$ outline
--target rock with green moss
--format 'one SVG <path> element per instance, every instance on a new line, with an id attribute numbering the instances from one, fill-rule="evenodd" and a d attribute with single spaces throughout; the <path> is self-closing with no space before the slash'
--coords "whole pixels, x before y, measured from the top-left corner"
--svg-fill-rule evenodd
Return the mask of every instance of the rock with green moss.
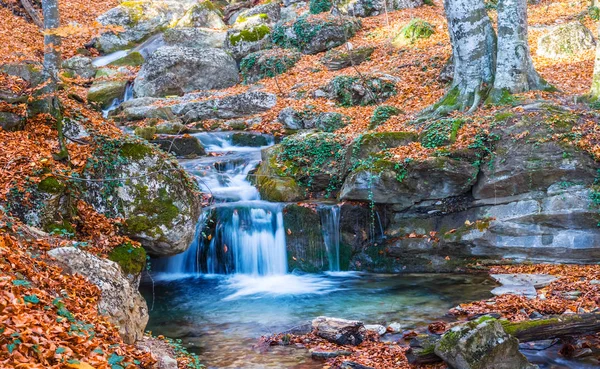
<path id="1" fill-rule="evenodd" d="M 371 201 L 378 203 L 394 204 L 398 210 L 409 207 L 422 200 L 435 200 L 463 194 L 470 190 L 476 179 L 479 169 L 469 160 L 444 156 L 423 160 L 403 162 L 394 162 L 383 159 L 372 161 L 368 161 L 354 169 L 346 179 L 340 193 L 340 199 L 347 200 Z"/>
<path id="2" fill-rule="evenodd" d="M 262 161 L 253 178 L 253 180 L 258 189 L 262 199 L 267 201 L 278 202 L 293 202 L 306 199 L 305 191 L 300 187 L 294 178 L 285 175 L 282 170 L 278 167 L 277 162 L 278 147 L 264 148 L 262 154 Z"/>
<path id="3" fill-rule="evenodd" d="M 216 30 L 205 28 L 171 28 L 166 30 L 163 34 L 164 41 L 167 46 L 177 46 L 201 49 L 208 48 L 225 48 L 226 33 L 227 34 L 225 30 Z"/>
<path id="4" fill-rule="evenodd" d="M 347 107 L 361 105 L 370 105 L 381 102 L 395 95 L 397 90 L 395 85 L 399 79 L 389 75 L 364 75 L 360 76 L 348 75 L 341 75 L 333 78 L 330 82 L 315 93 L 315 96 L 324 96 L 334 100 L 341 106 Z"/>
<path id="5" fill-rule="evenodd" d="M 199 90 L 217 89 L 230 87 L 238 83 L 239 79 L 237 65 L 233 58 L 221 49 L 211 48 L 202 49 L 201 53 L 198 49 L 173 46 L 166 46 L 158 48 L 142 67 L 134 83 L 134 93 L 136 97 L 157 97 L 171 95 L 182 95 L 188 92 Z"/>
<path id="6" fill-rule="evenodd" d="M 154 127 L 156 130 L 156 134 L 178 135 L 188 133 L 189 131 L 188 127 L 180 123 L 175 121 L 176 122 L 163 122 L 155 125 Z"/>
<path id="7" fill-rule="evenodd" d="M 578 20 L 572 22 L 555 26 L 551 28 L 544 34 L 538 40 L 537 54 L 544 57 L 554 59 L 567 58 L 571 58 L 581 53 L 595 48 L 595 44 L 594 37 L 591 31 L 587 28 Z"/>
<path id="8" fill-rule="evenodd" d="M 374 111 L 369 124 L 369 129 L 375 129 L 380 125 L 384 123 L 393 116 L 399 115 L 403 113 L 401 110 L 393 106 L 386 105 L 382 105 L 377 107 Z"/>
<path id="9" fill-rule="evenodd" d="M 145 59 L 141 53 L 137 51 L 134 51 L 129 53 L 125 56 L 115 61 L 110 63 L 111 66 L 128 66 L 135 67 L 143 65 Z"/>
<path id="10" fill-rule="evenodd" d="M 125 219 L 124 231 L 129 237 L 142 243 L 151 256 L 168 256 L 183 252 L 188 248 L 193 238 L 196 223 L 201 210 L 197 183 L 181 169 L 174 158 L 163 153 L 144 141 L 119 141 L 106 138 L 101 141 L 93 155 L 93 162 L 87 164 L 81 176 L 90 179 L 104 179 L 104 181 L 83 181 L 83 198 L 99 212 L 112 217 L 121 217 Z"/>
<path id="11" fill-rule="evenodd" d="M 294 270 L 313 273 L 321 272 L 329 270 L 328 254 L 323 236 L 320 217 L 316 209 L 310 207 L 294 204 L 286 206 L 283 210 L 284 223 L 287 229 L 286 240 L 286 245 L 288 260 L 288 270 L 293 271 Z"/>
<path id="12" fill-rule="evenodd" d="M 420 39 L 425 39 L 430 37 L 435 31 L 435 26 L 428 22 L 418 18 L 413 19 L 406 25 L 401 29 L 399 34 L 393 39 L 392 44 L 396 47 L 400 47 L 412 44 Z"/>
<path id="13" fill-rule="evenodd" d="M 232 134 L 231 139 L 232 144 L 236 146 L 253 147 L 261 147 L 269 145 L 269 140 L 267 136 L 255 133 L 249 132 L 237 132 Z"/>
<path id="14" fill-rule="evenodd" d="M 226 48 L 236 60 L 240 60 L 249 54 L 271 47 L 271 40 L 270 35 L 272 31 L 271 27 L 268 25 L 259 21 L 254 22 L 250 20 L 242 23 L 236 23 L 233 28 L 228 30 L 226 41 Z M 260 19 L 259 14 L 251 19 Z"/>
<path id="15" fill-rule="evenodd" d="M 301 53 L 285 49 L 275 48 L 273 49 L 261 50 L 250 54 L 244 57 L 240 63 L 240 69 L 244 83 L 253 83 L 265 78 L 274 77 L 285 72 L 294 66 L 301 56 Z"/>
<path id="16" fill-rule="evenodd" d="M 176 25 L 179 20 L 184 16 L 189 9 L 197 4 L 197 0 L 134 0 L 121 2 L 119 6 L 115 7 L 98 17 L 99 23 L 105 26 L 120 26 L 122 30 L 105 32 L 96 39 L 95 47 L 104 53 L 109 53 L 120 50 L 129 49 L 147 39 L 151 36 Z"/>
<path id="17" fill-rule="evenodd" d="M 108 255 L 108 259 L 114 261 L 120 266 L 122 271 L 127 275 L 132 275 L 137 276 L 143 271 L 146 264 L 146 253 L 144 248 L 140 247 L 135 247 L 130 243 L 125 243 L 114 248 Z"/>
<path id="18" fill-rule="evenodd" d="M 350 124 L 351 118 L 340 113 L 334 112 L 319 113 L 313 120 L 314 127 L 324 132 L 328 132 L 330 133 L 345 127 Z"/>
<path id="19" fill-rule="evenodd" d="M 484 369 L 488 368 L 509 369 L 534 369 L 538 367 L 529 363 L 525 357 L 519 350 L 519 341 L 505 332 L 500 322 L 490 317 L 483 317 L 478 319 L 458 326 L 445 333 L 435 346 L 435 353 L 451 366 L 457 369 Z"/>
<path id="20" fill-rule="evenodd" d="M 233 16 L 229 19 L 235 23 L 240 23 L 250 18 L 258 15 L 263 21 L 269 24 L 272 24 L 280 20 L 281 14 L 281 0 L 273 0 L 266 3 L 253 7 L 249 9 L 243 10 L 234 17 Z"/>
<path id="21" fill-rule="evenodd" d="M 147 127 L 136 127 L 134 131 L 135 135 L 148 141 L 151 141 L 157 133 L 157 131 L 155 127 L 149 126 Z"/>
<path id="22" fill-rule="evenodd" d="M 368 159 L 371 155 L 380 153 L 385 150 L 407 145 L 412 142 L 416 141 L 418 138 L 418 134 L 414 132 L 379 132 L 361 135 L 354 140 L 349 147 L 346 158 L 347 167 L 350 168 L 360 162 Z"/>
<path id="23" fill-rule="evenodd" d="M 424 0 L 393 0 L 389 1 L 379 0 L 344 0 L 338 7 L 339 11 L 343 14 L 359 17 L 366 17 L 378 15 L 388 12 L 410 8 L 414 8 L 424 5 Z"/>
<path id="24" fill-rule="evenodd" d="M 176 27 L 199 27 L 213 29 L 225 29 L 226 25 L 223 20 L 220 10 L 209 0 L 200 2 L 190 8 L 181 19 L 177 22 Z"/>
<path id="25" fill-rule="evenodd" d="M 275 44 L 285 48 L 296 48 L 306 54 L 314 54 L 331 49 L 341 45 L 354 35 L 361 27 L 361 22 L 351 17 L 329 15 L 326 17 L 305 15 L 288 24 L 280 24 L 275 27 L 272 34 L 272 39 Z"/>
<path id="26" fill-rule="evenodd" d="M 458 131 L 462 126 L 465 120 L 458 118 L 453 118 L 451 119 L 441 119 L 428 123 L 425 127 L 420 136 L 420 140 L 423 147 L 430 148 L 436 148 L 448 145 L 456 141 Z"/>
<path id="27" fill-rule="evenodd" d="M 322 63 L 330 70 L 334 71 L 361 64 L 369 58 L 376 48 L 368 46 L 361 46 L 359 47 L 348 50 L 346 48 L 329 50 L 321 60 Z"/>
<path id="28" fill-rule="evenodd" d="M 91 58 L 79 55 L 75 56 L 62 62 L 63 70 L 67 77 L 72 78 L 78 78 L 89 79 L 93 78 L 96 74 L 96 67 L 92 64 L 92 60 Z"/>
<path id="29" fill-rule="evenodd" d="M 333 7 L 333 3 L 329 0 L 310 0 L 309 3 L 309 9 L 311 14 L 317 14 L 325 12 L 329 12 L 332 8 Z"/>
<path id="30" fill-rule="evenodd" d="M 158 145 L 163 151 L 168 152 L 179 158 L 196 158 L 200 156 L 206 155 L 206 151 L 200 142 L 196 137 L 188 135 L 162 135 L 153 139 L 151 143 Z"/>
<path id="31" fill-rule="evenodd" d="M 96 72 L 96 78 L 88 91 L 87 101 L 95 104 L 102 109 L 106 109 L 112 104 L 115 99 L 122 99 L 125 93 L 126 87 L 129 82 L 130 74 L 126 69 L 122 68 L 117 69 L 103 68 Z"/>

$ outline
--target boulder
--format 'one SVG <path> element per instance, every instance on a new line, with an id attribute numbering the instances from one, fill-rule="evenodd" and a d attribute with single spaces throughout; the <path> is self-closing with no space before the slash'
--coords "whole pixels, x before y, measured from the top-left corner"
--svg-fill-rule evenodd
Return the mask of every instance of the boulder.
<path id="1" fill-rule="evenodd" d="M 226 49 L 236 60 L 240 60 L 250 54 L 271 47 L 271 36 L 272 29 L 258 14 L 241 23 L 236 23 L 232 28 L 228 30 L 226 40 Z"/>
<path id="2" fill-rule="evenodd" d="M 0 130 L 9 131 L 15 131 L 20 129 L 23 125 L 24 121 L 21 116 L 10 112 L 6 112 L 0 111 Z"/>
<path id="3" fill-rule="evenodd" d="M 222 18 L 222 14 L 221 13 L 210 0 L 206 0 L 196 4 L 189 8 L 182 18 L 177 22 L 176 27 L 197 27 L 213 29 L 225 29 L 226 25 Z"/>
<path id="4" fill-rule="evenodd" d="M 379 132 L 377 133 L 371 133 L 362 135 L 354 140 L 350 145 L 346 157 L 346 166 L 349 170 L 360 160 L 364 160 L 373 154 L 377 154 L 385 150 L 407 145 L 412 142 L 415 142 L 418 138 L 418 134 L 414 132 Z"/>
<path id="5" fill-rule="evenodd" d="M 265 78 L 274 77 L 285 72 L 289 69 L 293 67 L 300 58 L 301 54 L 297 52 L 289 50 L 274 48 L 275 49 L 262 50 L 251 53 L 243 58 L 240 63 L 240 69 L 244 83 L 253 83 Z"/>
<path id="6" fill-rule="evenodd" d="M 281 110 L 278 116 L 278 121 L 283 124 L 285 128 L 293 130 L 306 129 L 315 129 L 315 128 L 324 132 L 333 132 L 348 125 L 351 121 L 351 118 L 336 112 L 328 112 L 318 113 L 309 109 L 299 112 L 289 107 Z"/>
<path id="7" fill-rule="evenodd" d="M 123 103 L 115 113 L 126 121 L 130 121 L 154 118 L 169 120 L 181 119 L 185 124 L 209 119 L 231 119 L 242 118 L 264 112 L 274 107 L 276 103 L 276 95 L 258 91 L 251 91 L 222 97 L 218 94 L 210 95 L 194 93 L 185 95 L 181 97 L 161 99 L 153 98 L 141 98 L 133 99 Z M 198 101 L 209 96 L 213 97 Z"/>
<path id="8" fill-rule="evenodd" d="M 198 139 L 198 138 L 189 135 L 179 136 L 161 135 L 150 142 L 157 145 L 164 151 L 168 152 L 179 158 L 195 158 L 201 156 L 206 155 L 206 151 Z"/>
<path id="9" fill-rule="evenodd" d="M 124 233 L 141 243 L 151 256 L 168 256 L 184 252 L 189 246 L 194 236 L 195 228 L 201 209 L 199 194 L 197 183 L 180 168 L 174 158 L 168 156 L 143 141 L 129 140 L 127 141 L 110 141 L 111 150 L 105 151 L 101 148 L 94 155 L 98 162 L 95 166 L 86 167 L 81 177 L 90 179 L 109 178 L 121 179 L 116 186 L 115 182 L 97 181 L 81 182 L 86 185 L 83 198 L 99 212 L 114 217 L 121 217 L 125 219 Z"/>
<path id="10" fill-rule="evenodd" d="M 145 61 L 145 59 L 141 52 L 137 51 L 133 51 L 128 53 L 124 56 L 108 64 L 111 66 L 126 66 L 137 67 L 143 65 Z"/>
<path id="11" fill-rule="evenodd" d="M 336 318 L 321 316 L 312 321 L 313 330 L 316 335 L 338 345 L 359 345 L 364 339 L 366 331 L 364 324 L 360 321 L 347 320 Z"/>
<path id="12" fill-rule="evenodd" d="M 129 1 L 123 2 L 118 6 L 110 10 L 98 17 L 99 23 L 105 26 L 121 26 L 123 31 L 105 32 L 96 39 L 95 47 L 104 53 L 110 53 L 116 51 L 130 48 L 134 45 L 138 44 L 149 38 L 150 36 L 160 32 L 164 29 L 175 25 L 180 18 L 193 6 L 198 3 L 196 0 L 142 0 L 138 1 Z"/>
<path id="13" fill-rule="evenodd" d="M 420 161 L 413 161 L 406 163 L 396 163 L 381 159 L 376 161 L 370 166 L 360 167 L 348 175 L 341 189 L 340 196 L 341 200 L 350 200 L 371 201 L 378 203 L 394 204 L 396 210 L 405 209 L 421 201 L 442 199 L 463 194 L 469 191 L 477 176 L 478 169 L 468 160 L 445 157 L 438 157 Z"/>
<path id="14" fill-rule="evenodd" d="M 350 75 L 341 75 L 335 77 L 325 86 L 314 93 L 316 97 L 324 96 L 335 101 L 340 105 L 346 107 L 361 105 L 370 105 L 382 102 L 396 94 L 396 89 L 395 85 L 400 79 L 389 75 L 364 75 L 360 76 Z"/>
<path id="15" fill-rule="evenodd" d="M 88 101 L 97 105 L 102 109 L 106 109 L 112 104 L 115 99 L 123 99 L 127 85 L 131 76 L 129 71 L 124 68 L 120 68 L 117 70 L 106 68 L 102 68 L 96 72 L 96 78 L 88 91 Z"/>
<path id="16" fill-rule="evenodd" d="M 226 31 L 220 30 L 216 30 L 205 28 L 170 28 L 165 31 L 163 35 L 166 46 L 177 46 L 189 48 L 196 48 L 200 49 L 209 48 L 225 48 Z"/>
<path id="17" fill-rule="evenodd" d="M 373 324 L 369 325 L 366 325 L 364 326 L 367 331 L 370 331 L 375 333 L 380 336 L 384 335 L 387 331 L 387 329 L 385 326 L 378 324 Z"/>
<path id="18" fill-rule="evenodd" d="M 414 18 L 406 25 L 402 28 L 397 36 L 392 40 L 392 44 L 394 47 L 399 48 L 409 45 L 414 44 L 417 40 L 422 39 L 426 39 L 435 33 L 435 26 L 428 22 L 422 19 Z"/>
<path id="19" fill-rule="evenodd" d="M 281 2 L 278 0 L 274 0 L 242 11 L 238 13 L 236 17 L 229 18 L 236 23 L 241 23 L 254 16 L 258 16 L 266 23 L 271 24 L 275 23 L 280 20 L 281 14 Z"/>
<path id="20" fill-rule="evenodd" d="M 544 57 L 553 59 L 566 58 L 570 58 L 585 51 L 590 50 L 595 48 L 595 42 L 592 32 L 588 29 L 579 21 L 574 21 L 565 24 L 554 26 L 546 33 L 538 39 L 538 43 L 537 54 Z"/>
<path id="21" fill-rule="evenodd" d="M 164 122 L 155 125 L 154 127 L 156 130 L 156 134 L 165 134 L 172 135 L 183 134 L 188 133 L 189 129 L 184 125 L 178 122 Z"/>
<path id="22" fill-rule="evenodd" d="M 77 78 L 90 79 L 96 76 L 96 68 L 92 63 L 92 59 L 88 57 L 78 55 L 64 61 L 62 65 L 67 77 L 72 78 Z"/>
<path id="23" fill-rule="evenodd" d="M 423 0 L 393 0 L 389 1 L 381 0 L 351 0 L 344 3 L 339 7 L 339 11 L 343 14 L 359 17 L 366 17 L 379 15 L 385 12 L 392 12 L 392 11 L 410 8 L 415 8 L 423 5 Z"/>
<path id="24" fill-rule="evenodd" d="M 234 146 L 253 147 L 261 147 L 269 145 L 269 140 L 267 136 L 255 133 L 249 132 L 234 132 L 231 137 L 231 142 Z"/>
<path id="25" fill-rule="evenodd" d="M 237 65 L 234 59 L 223 50 L 215 48 L 197 49 L 185 47 L 165 46 L 156 50 L 144 64 L 134 82 L 134 93 L 136 97 L 157 97 L 169 95 L 182 95 L 191 91 L 227 88 L 237 84 L 239 80 Z"/>
<path id="26" fill-rule="evenodd" d="M 275 27 L 272 37 L 274 43 L 285 48 L 296 48 L 306 54 L 314 54 L 334 48 L 341 45 L 346 42 L 361 28 L 361 22 L 351 17 L 328 15 L 327 17 L 307 16 L 303 16 L 288 24 L 280 24 Z"/>
<path id="27" fill-rule="evenodd" d="M 255 174 L 254 179 L 256 185 L 263 200 L 275 202 L 291 202 L 303 200 L 305 196 L 304 190 L 302 190 L 294 178 L 289 177 L 282 173 L 280 169 L 275 165 L 278 147 L 270 147 L 262 150 L 262 161 L 258 169 Z"/>
<path id="28" fill-rule="evenodd" d="M 485 369 L 489 368 L 500 369 L 534 369 L 538 367 L 529 363 L 525 357 L 519 350 L 519 340 L 505 333 L 503 328 L 499 321 L 488 317 L 483 317 L 478 320 L 460 325 L 445 333 L 442 338 L 435 346 L 435 353 L 453 368 L 460 369 Z"/>
<path id="29" fill-rule="evenodd" d="M 341 50 L 337 49 L 329 50 L 321 60 L 321 63 L 329 70 L 334 71 L 361 64 L 369 58 L 375 49 L 374 47 L 362 46 L 357 48 L 353 48 L 348 51 L 345 47 Z"/>
<path id="30" fill-rule="evenodd" d="M 102 314 L 107 316 L 109 321 L 118 326 L 120 335 L 126 343 L 131 344 L 143 338 L 145 328 L 149 318 L 146 302 L 138 291 L 138 286 L 126 278 L 118 264 L 109 260 L 100 258 L 92 254 L 73 247 L 61 247 L 48 251 L 49 256 L 57 260 L 67 273 L 82 275 L 101 289 L 101 297 L 98 303 L 98 311 Z"/>

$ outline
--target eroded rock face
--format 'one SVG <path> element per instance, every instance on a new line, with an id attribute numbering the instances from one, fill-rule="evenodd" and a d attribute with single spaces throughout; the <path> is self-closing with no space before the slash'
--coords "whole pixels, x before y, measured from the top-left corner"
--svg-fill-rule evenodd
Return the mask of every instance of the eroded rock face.
<path id="1" fill-rule="evenodd" d="M 500 322 L 493 319 L 489 320 L 481 319 L 454 328 L 447 332 L 435 346 L 435 353 L 453 368 L 460 369 L 484 369 L 488 368 L 501 369 L 534 369 L 538 367 L 529 363 L 523 354 L 519 352 L 519 340 L 505 333 Z"/>
<path id="2" fill-rule="evenodd" d="M 157 49 L 144 64 L 135 80 L 134 87 L 134 93 L 136 97 L 158 97 L 170 95 L 182 95 L 191 91 L 217 89 L 230 87 L 238 83 L 239 79 L 237 66 L 235 60 L 224 51 L 216 48 L 199 49 L 174 46 L 167 46 Z"/>
<path id="3" fill-rule="evenodd" d="M 544 57 L 555 59 L 572 57 L 582 52 L 595 48 L 595 42 L 592 32 L 588 29 L 579 21 L 575 21 L 569 23 L 552 27 L 546 34 L 539 38 L 538 45 L 537 54 Z"/>
<path id="4" fill-rule="evenodd" d="M 354 321 L 322 316 L 312 320 L 312 326 L 315 334 L 331 342 L 341 345 L 358 345 L 364 340 L 364 336 L 366 332 L 364 325 L 361 321 Z"/>
<path id="5" fill-rule="evenodd" d="M 183 172 L 174 159 L 162 154 L 152 146 L 142 142 L 133 141 L 120 144 L 118 151 L 103 158 L 109 164 L 103 164 L 103 170 L 86 169 L 82 176 L 86 178 L 122 178 L 121 185 L 116 186 L 103 182 L 86 182 L 85 200 L 101 213 L 113 216 L 123 217 L 126 221 L 125 233 L 133 239 L 141 242 L 149 254 L 156 256 L 167 256 L 181 253 L 189 247 L 195 232 L 195 228 L 201 209 L 196 183 Z"/>
<path id="6" fill-rule="evenodd" d="M 112 261 L 100 258 L 92 254 L 73 247 L 63 247 L 51 250 L 47 253 L 59 262 L 67 273 L 82 275 L 101 289 L 101 296 L 98 306 L 98 310 L 101 314 L 106 315 L 111 322 L 119 327 L 119 333 L 125 342 L 131 344 L 143 337 L 144 331 L 149 318 L 146 302 L 138 291 L 138 285 L 134 284 L 124 276 L 118 264 Z"/>

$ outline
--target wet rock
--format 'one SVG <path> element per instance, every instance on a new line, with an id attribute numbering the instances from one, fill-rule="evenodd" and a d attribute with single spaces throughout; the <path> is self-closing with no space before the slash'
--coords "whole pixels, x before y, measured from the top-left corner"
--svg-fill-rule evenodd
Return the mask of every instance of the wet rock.
<path id="1" fill-rule="evenodd" d="M 359 321 L 354 321 L 322 316 L 312 320 L 312 325 L 316 335 L 329 341 L 341 345 L 358 345 L 364 340 L 364 336 L 366 331 L 363 323 Z"/>
<path id="2" fill-rule="evenodd" d="M 305 196 L 304 190 L 300 188 L 295 179 L 284 175 L 276 165 L 277 147 L 263 149 L 262 154 L 262 162 L 255 174 L 254 180 L 262 199 L 274 202 L 291 202 L 303 200 Z"/>
<path id="3" fill-rule="evenodd" d="M 352 351 L 342 350 L 327 351 L 316 349 L 311 349 L 310 352 L 311 356 L 315 359 L 328 359 L 337 357 L 342 356 L 348 356 L 352 355 Z"/>
<path id="4" fill-rule="evenodd" d="M 390 1 L 378 0 L 351 0 L 346 3 L 343 3 L 338 9 L 343 14 L 360 17 L 368 17 L 382 14 L 385 12 L 391 12 L 397 10 L 411 8 L 415 8 L 423 5 L 423 0 L 394 0 Z"/>
<path id="5" fill-rule="evenodd" d="M 519 351 L 519 340 L 505 333 L 500 322 L 492 318 L 481 318 L 481 319 L 455 327 L 443 335 L 441 340 L 435 346 L 435 353 L 451 366 L 457 369 L 482 369 L 486 368 L 505 369 L 534 369 L 538 367 L 529 363 L 525 357 Z"/>
<path id="6" fill-rule="evenodd" d="M 344 361 L 340 366 L 341 369 L 373 369 L 375 368 L 367 366 L 351 361 Z"/>
<path id="7" fill-rule="evenodd" d="M 595 42 L 592 32 L 588 29 L 579 21 L 572 22 L 552 27 L 549 31 L 538 39 L 538 43 L 537 54 L 544 57 L 555 59 L 572 57 L 585 51 L 595 48 Z"/>
<path id="8" fill-rule="evenodd" d="M 233 145 L 237 146 L 254 147 L 260 147 L 267 146 L 269 142 L 267 137 L 263 135 L 249 132 L 237 132 L 232 135 L 231 140 Z"/>
<path id="9" fill-rule="evenodd" d="M 64 61 L 62 65 L 68 78 L 77 78 L 89 79 L 93 78 L 96 74 L 96 67 L 93 66 L 91 58 L 79 55 L 78 55 Z"/>
<path id="10" fill-rule="evenodd" d="M 325 18 L 308 16 L 303 16 L 297 19 L 291 24 L 278 25 L 273 32 L 273 42 L 282 47 L 287 48 L 296 48 L 306 54 L 314 54 L 334 48 L 341 45 L 354 35 L 361 27 L 361 22 L 350 17 L 329 15 Z"/>
<path id="11" fill-rule="evenodd" d="M 223 20 L 220 11 L 215 7 L 211 1 L 205 0 L 194 5 L 188 9 L 181 19 L 177 22 L 176 27 L 199 27 L 213 29 L 225 29 L 226 25 Z"/>
<path id="12" fill-rule="evenodd" d="M 329 270 L 329 262 L 327 249 L 323 239 L 322 228 L 319 213 L 314 209 L 295 204 L 285 205 L 283 211 L 284 223 L 286 226 L 286 247 L 288 258 L 288 269 L 312 273 L 322 272 Z"/>
<path id="13" fill-rule="evenodd" d="M 503 285 L 503 286 L 495 288 L 490 292 L 496 296 L 507 295 L 511 295 L 524 296 L 531 299 L 535 298 L 537 295 L 536 289 L 531 285 Z"/>
<path id="14" fill-rule="evenodd" d="M 400 323 L 396 322 L 393 322 L 388 325 L 387 330 L 388 332 L 396 334 L 397 333 L 401 333 L 403 330 L 402 326 Z"/>
<path id="15" fill-rule="evenodd" d="M 206 152 L 199 140 L 195 137 L 187 135 L 181 136 L 174 136 L 162 135 L 154 139 L 150 142 L 157 145 L 164 151 L 168 152 L 180 158 L 195 158 L 201 156 L 206 155 Z"/>
<path id="16" fill-rule="evenodd" d="M 320 61 L 326 66 L 326 68 L 332 71 L 343 69 L 351 66 L 355 66 L 360 64 L 367 60 L 376 49 L 373 47 L 362 46 L 357 48 L 353 48 L 349 50 L 345 48 L 341 50 L 336 49 L 328 51 Z"/>
<path id="17" fill-rule="evenodd" d="M 200 50 L 191 48 L 171 46 L 165 46 L 156 50 L 144 64 L 134 82 L 134 93 L 136 97 L 157 97 L 169 95 L 181 95 L 193 91 L 226 88 L 237 84 L 239 80 L 236 61 L 224 51 L 220 49 L 210 48 Z"/>
<path id="18" fill-rule="evenodd" d="M 559 277 L 547 274 L 491 274 L 490 277 L 503 285 L 531 285 L 537 289 L 545 287 L 549 285 L 553 282 L 559 279 Z"/>
<path id="19" fill-rule="evenodd" d="M 366 325 L 364 326 L 367 331 L 371 331 L 376 333 L 381 336 L 382 335 L 384 335 L 387 331 L 386 327 L 382 325 L 377 324 L 373 324 L 371 325 Z"/>
<path id="20" fill-rule="evenodd" d="M 168 256 L 183 252 L 188 248 L 194 236 L 196 223 L 200 212 L 200 202 L 197 184 L 182 171 L 175 160 L 158 150 L 152 145 L 139 141 L 131 140 L 118 143 L 117 149 L 107 153 L 99 152 L 97 156 L 99 163 L 95 168 L 88 168 L 82 173 L 82 177 L 88 179 L 110 178 L 123 179 L 120 186 L 109 186 L 103 181 L 85 181 L 84 199 L 100 213 L 125 218 L 124 234 L 141 243 L 151 256 Z"/>
<path id="21" fill-rule="evenodd" d="M 117 263 L 94 255 L 73 247 L 63 247 L 51 250 L 47 253 L 59 262 L 67 273 L 82 275 L 101 289 L 101 297 L 98 303 L 98 311 L 102 314 L 107 316 L 109 321 L 118 326 L 120 335 L 126 343 L 132 344 L 143 337 L 145 328 L 149 318 L 146 302 L 138 291 L 138 286 L 131 283 L 123 274 L 121 269 Z"/>
<path id="22" fill-rule="evenodd" d="M 182 47 L 203 49 L 206 48 L 225 48 L 226 31 L 209 29 L 207 28 L 171 28 L 166 30 L 163 35 L 166 46 L 178 46 Z"/>

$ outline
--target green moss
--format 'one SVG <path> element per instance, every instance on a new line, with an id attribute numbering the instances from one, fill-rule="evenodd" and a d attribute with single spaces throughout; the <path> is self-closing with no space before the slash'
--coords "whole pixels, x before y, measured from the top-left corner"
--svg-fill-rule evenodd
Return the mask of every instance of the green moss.
<path id="1" fill-rule="evenodd" d="M 72 224 L 68 220 L 64 220 L 59 223 L 53 223 L 49 224 L 44 227 L 45 231 L 52 234 L 71 237 L 75 235 L 76 231 Z"/>
<path id="2" fill-rule="evenodd" d="M 232 46 L 236 46 L 240 41 L 249 42 L 254 42 L 259 41 L 271 33 L 271 29 L 267 25 L 261 24 L 246 30 L 241 30 L 229 36 L 229 42 Z"/>
<path id="3" fill-rule="evenodd" d="M 396 94 L 396 88 L 394 84 L 376 77 L 367 77 L 366 81 L 357 76 L 340 75 L 332 79 L 329 86 L 335 98 L 341 106 L 346 107 L 361 105 L 370 105 L 386 99 Z M 355 86 L 359 84 L 371 92 L 365 95 L 355 94 Z"/>
<path id="4" fill-rule="evenodd" d="M 135 160 L 140 160 L 152 153 L 152 148 L 145 144 L 141 143 L 136 143 L 128 142 L 123 144 L 120 150 L 120 155 L 125 158 Z"/>
<path id="5" fill-rule="evenodd" d="M 129 15 L 132 26 L 136 24 L 143 19 L 145 1 L 124 1 L 119 5 L 129 10 Z"/>
<path id="6" fill-rule="evenodd" d="M 421 142 L 424 147 L 429 148 L 436 148 L 448 145 L 456 140 L 458 131 L 464 122 L 462 119 L 439 119 L 429 124 L 426 130 L 421 134 Z"/>
<path id="7" fill-rule="evenodd" d="M 538 319 L 526 321 L 518 322 L 513 322 L 502 320 L 499 322 L 502 324 L 504 331 L 508 334 L 513 336 L 517 336 L 520 332 L 536 327 L 555 323 L 559 323 L 559 318 L 549 318 L 547 319 Z"/>
<path id="8" fill-rule="evenodd" d="M 296 64 L 296 63 L 300 58 L 300 53 L 279 49 L 269 49 L 252 53 L 243 58 L 240 63 L 240 71 L 245 83 L 255 82 L 263 78 L 274 77 L 285 72 Z"/>
<path id="9" fill-rule="evenodd" d="M 430 37 L 435 31 L 435 26 L 428 22 L 418 18 L 413 19 L 405 26 L 400 30 L 400 34 L 393 39 L 392 43 L 397 46 L 400 46 L 408 44 L 412 44 L 419 39 L 425 39 Z"/>
<path id="10" fill-rule="evenodd" d="M 129 243 L 125 243 L 115 248 L 109 253 L 108 258 L 117 263 L 125 274 L 131 274 L 136 275 L 142 272 L 146 263 L 146 251 L 141 247 L 134 247 Z"/>
<path id="11" fill-rule="evenodd" d="M 200 9 L 205 9 L 216 12 L 219 14 L 221 14 L 220 10 L 211 2 L 211 1 L 207 0 L 198 4 L 197 7 Z"/>
<path id="12" fill-rule="evenodd" d="M 52 194 L 61 194 L 65 189 L 66 185 L 54 177 L 47 177 L 38 183 L 38 189 L 42 192 Z"/>
<path id="13" fill-rule="evenodd" d="M 145 60 L 141 53 L 134 51 L 123 57 L 109 64 L 112 66 L 131 66 L 133 67 L 140 66 L 143 64 Z"/>
<path id="14" fill-rule="evenodd" d="M 151 234 L 160 233 L 159 226 L 169 226 L 171 223 L 180 213 L 178 207 L 174 205 L 165 188 L 159 189 L 157 198 L 149 199 L 147 187 L 143 186 L 137 186 L 135 196 L 134 208 L 133 214 L 145 214 L 143 215 L 135 215 L 128 218 L 126 224 L 127 230 L 131 233 L 138 233 L 145 232 Z"/>
<path id="15" fill-rule="evenodd" d="M 157 131 L 156 127 L 136 127 L 134 131 L 135 135 L 144 139 L 148 141 L 152 140 Z"/>
<path id="16" fill-rule="evenodd" d="M 500 112 L 496 114 L 495 113 L 494 120 L 496 122 L 501 122 L 506 121 L 514 117 L 516 115 L 512 112 L 508 111 L 503 111 L 505 112 Z"/>
<path id="17" fill-rule="evenodd" d="M 515 96 L 511 94 L 509 90 L 505 89 L 492 89 L 489 94 L 486 100 L 486 104 L 499 106 L 508 105 L 513 105 L 519 100 Z"/>

